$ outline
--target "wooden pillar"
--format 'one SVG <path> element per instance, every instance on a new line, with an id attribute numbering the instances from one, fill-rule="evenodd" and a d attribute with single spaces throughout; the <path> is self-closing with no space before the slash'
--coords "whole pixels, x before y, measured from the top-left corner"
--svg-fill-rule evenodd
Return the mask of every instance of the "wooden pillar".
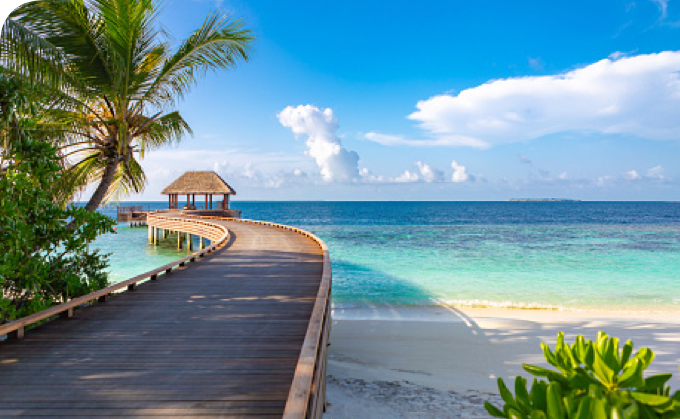
<path id="1" fill-rule="evenodd" d="M 205 208 L 207 211 L 208 207 L 208 194 L 206 194 L 205 197 Z"/>
<path id="2" fill-rule="evenodd" d="M 214 195 L 210 194 L 210 208 L 212 211 L 213 207 L 213 196 Z"/>
<path id="3" fill-rule="evenodd" d="M 199 241 L 199 250 L 203 250 L 205 247 L 205 240 L 203 236 L 200 236 Z"/>
<path id="4" fill-rule="evenodd" d="M 186 233 L 186 247 L 188 251 L 192 251 L 192 235 L 188 233 Z"/>
<path id="5" fill-rule="evenodd" d="M 148 241 L 151 242 L 152 242 L 153 226 L 148 226 Z"/>
<path id="6" fill-rule="evenodd" d="M 182 249 L 181 232 L 178 231 L 177 234 L 177 243 L 178 249 Z"/>

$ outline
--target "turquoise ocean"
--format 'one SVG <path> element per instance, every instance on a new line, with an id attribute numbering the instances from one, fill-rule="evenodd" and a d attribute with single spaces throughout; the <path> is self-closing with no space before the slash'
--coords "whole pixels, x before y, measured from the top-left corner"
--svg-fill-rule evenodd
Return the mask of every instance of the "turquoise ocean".
<path id="1" fill-rule="evenodd" d="M 333 302 L 336 307 L 435 306 L 439 305 L 580 310 L 594 309 L 680 313 L 680 203 L 665 202 L 249 202 L 235 201 L 231 207 L 243 210 L 244 218 L 265 220 L 296 226 L 318 234 L 330 247 L 333 271 Z M 94 245 L 111 256 L 110 277 L 115 282 L 142 273 L 185 255 L 171 244 L 155 247 L 147 242 L 147 228 L 133 228 L 121 223 L 116 233 L 99 238 Z M 123 205 L 141 205 L 156 209 L 168 208 L 165 202 L 128 202 Z M 106 207 L 101 211 L 115 217 L 115 207 Z"/>

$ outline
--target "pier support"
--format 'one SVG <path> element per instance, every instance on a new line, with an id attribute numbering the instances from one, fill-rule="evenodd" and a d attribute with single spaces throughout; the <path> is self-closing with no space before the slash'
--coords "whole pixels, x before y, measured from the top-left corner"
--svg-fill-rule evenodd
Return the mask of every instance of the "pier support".
<path id="1" fill-rule="evenodd" d="M 177 245 L 178 249 L 182 249 L 181 232 L 178 231 L 177 234 Z"/>
<path id="2" fill-rule="evenodd" d="M 152 242 L 153 232 L 154 227 L 152 226 L 148 226 L 148 241 L 151 242 Z"/>
<path id="3" fill-rule="evenodd" d="M 188 233 L 186 233 L 186 246 L 188 251 L 192 251 L 192 235 Z"/>
<path id="4" fill-rule="evenodd" d="M 205 247 L 205 240 L 203 236 L 200 236 L 199 241 L 199 250 L 203 250 Z"/>

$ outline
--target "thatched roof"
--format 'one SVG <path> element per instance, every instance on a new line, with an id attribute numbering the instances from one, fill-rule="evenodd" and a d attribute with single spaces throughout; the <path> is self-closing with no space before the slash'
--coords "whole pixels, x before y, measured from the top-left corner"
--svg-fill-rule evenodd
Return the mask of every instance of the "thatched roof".
<path id="1" fill-rule="evenodd" d="M 162 191 L 163 195 L 178 194 L 224 194 L 235 195 L 236 193 L 218 174 L 212 171 L 187 171 L 181 176 Z"/>

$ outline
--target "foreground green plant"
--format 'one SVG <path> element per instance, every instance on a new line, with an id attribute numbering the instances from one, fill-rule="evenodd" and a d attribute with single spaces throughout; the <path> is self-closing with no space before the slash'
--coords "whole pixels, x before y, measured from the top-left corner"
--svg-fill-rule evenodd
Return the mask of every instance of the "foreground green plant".
<path id="1" fill-rule="evenodd" d="M 88 245 L 101 234 L 113 231 L 114 220 L 99 213 L 90 212 L 81 207 L 71 206 L 64 209 L 55 198 L 54 184 L 59 180 L 61 168 L 54 148 L 51 144 L 33 140 L 22 130 L 14 129 L 17 134 L 10 149 L 2 149 L 5 165 L 0 175 L 0 269 L 0 324 L 16 319 L 104 287 L 109 282 L 105 270 L 108 264 L 107 257 L 96 251 L 89 251 Z"/>
<path id="2" fill-rule="evenodd" d="M 633 343 L 629 339 L 620 349 L 619 339 L 607 336 L 604 332 L 599 332 L 595 342 L 578 335 L 572 345 L 564 343 L 564 334 L 560 331 L 554 352 L 545 343 L 540 344 L 547 362 L 559 371 L 523 364 L 523 368 L 533 375 L 547 380 L 534 379 L 530 390 L 527 390 L 527 379 L 518 376 L 515 381 L 515 396 L 507 388 L 502 378 L 498 378 L 498 386 L 504 405 L 501 410 L 485 401 L 485 408 L 493 417 L 513 419 L 623 419 L 680 418 L 680 390 L 671 396 L 671 389 L 666 384 L 673 374 L 661 374 L 644 377 L 644 371 L 651 363 L 655 356 L 654 352 L 648 348 L 642 348 L 633 355 Z"/>

